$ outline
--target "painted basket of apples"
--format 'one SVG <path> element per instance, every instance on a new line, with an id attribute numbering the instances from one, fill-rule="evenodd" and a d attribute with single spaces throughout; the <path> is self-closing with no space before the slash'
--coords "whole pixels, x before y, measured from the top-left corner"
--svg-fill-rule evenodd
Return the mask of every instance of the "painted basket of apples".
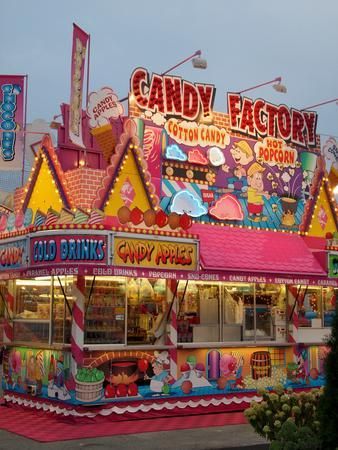
<path id="1" fill-rule="evenodd" d="M 103 395 L 103 389 L 104 373 L 96 368 L 91 369 L 85 368 L 81 368 L 77 373 L 75 378 L 76 388 L 76 399 L 83 402 L 94 402 L 100 399 Z"/>

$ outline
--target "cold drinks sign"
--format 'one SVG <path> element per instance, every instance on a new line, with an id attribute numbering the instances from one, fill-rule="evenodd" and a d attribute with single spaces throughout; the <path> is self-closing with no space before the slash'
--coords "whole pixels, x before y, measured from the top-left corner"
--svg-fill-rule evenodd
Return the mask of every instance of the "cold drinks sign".
<path id="1" fill-rule="evenodd" d="M 84 263 L 107 264 L 107 240 L 106 236 L 96 235 L 80 235 L 73 235 L 75 236 L 59 235 L 31 239 L 30 246 L 31 257 L 30 259 L 31 265 L 38 265 L 62 263 Z"/>

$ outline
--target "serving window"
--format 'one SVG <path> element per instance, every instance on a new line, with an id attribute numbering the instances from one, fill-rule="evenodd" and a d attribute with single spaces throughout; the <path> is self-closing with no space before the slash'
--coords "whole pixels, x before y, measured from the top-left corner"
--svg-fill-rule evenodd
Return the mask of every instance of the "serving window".
<path id="1" fill-rule="evenodd" d="M 85 344 L 127 344 L 132 345 L 164 343 L 166 331 L 165 325 L 167 308 L 166 289 L 166 284 L 165 280 L 148 279 L 144 278 L 106 277 L 86 277 L 85 335 Z"/>
<path id="2" fill-rule="evenodd" d="M 72 296 L 73 277 L 38 277 L 30 279 L 19 279 L 11 281 L 15 299 L 15 305 L 13 317 L 14 339 L 20 342 L 38 342 L 51 344 L 54 343 L 70 343 L 71 319 L 72 306 L 74 299 Z"/>
<path id="3" fill-rule="evenodd" d="M 212 283 L 188 281 L 180 283 L 178 290 L 178 342 L 219 342 L 269 340 L 285 341 L 286 333 L 285 300 L 286 296 L 285 286 L 279 285 L 256 284 L 248 283 Z"/>
<path id="4" fill-rule="evenodd" d="M 333 318 L 335 311 L 336 300 L 338 289 L 331 287 L 309 286 L 302 286 L 298 285 L 293 287 L 289 301 L 292 309 L 296 309 L 299 319 L 299 327 L 312 327 L 314 328 L 329 327 L 332 325 Z"/>

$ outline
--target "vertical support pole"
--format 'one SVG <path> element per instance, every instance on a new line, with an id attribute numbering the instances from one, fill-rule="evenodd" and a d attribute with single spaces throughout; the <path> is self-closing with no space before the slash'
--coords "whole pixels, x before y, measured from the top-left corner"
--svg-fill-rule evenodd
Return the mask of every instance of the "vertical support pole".
<path id="1" fill-rule="evenodd" d="M 4 332 L 3 339 L 4 343 L 11 343 L 14 339 L 13 319 L 14 307 L 14 281 L 8 281 L 8 288 L 5 290 L 4 295 L 5 306 L 4 323 L 3 334 Z"/>
<path id="2" fill-rule="evenodd" d="M 167 280 L 167 295 L 168 303 L 173 302 L 170 314 L 170 319 L 169 332 L 166 338 L 167 342 L 166 343 L 172 347 L 169 349 L 170 369 L 170 374 L 176 381 L 178 376 L 177 363 L 178 360 L 177 355 L 177 314 L 178 304 L 177 287 L 179 282 L 175 280 Z"/>
<path id="3" fill-rule="evenodd" d="M 298 306 L 298 302 L 301 296 L 300 291 L 301 287 L 297 288 L 298 287 L 292 285 L 288 285 L 287 290 L 288 296 L 287 294 L 288 304 L 287 315 L 289 318 L 288 342 L 293 343 L 293 356 L 294 362 L 297 362 L 298 352 L 298 331 L 299 325 Z"/>
<path id="4" fill-rule="evenodd" d="M 76 282 L 73 287 L 74 297 L 75 295 L 75 301 L 73 305 L 72 323 L 71 334 L 71 352 L 72 358 L 71 371 L 74 380 L 76 374 L 79 367 L 82 367 L 84 358 L 84 353 L 83 349 L 84 345 L 84 320 L 85 298 L 85 276 L 77 276 Z"/>

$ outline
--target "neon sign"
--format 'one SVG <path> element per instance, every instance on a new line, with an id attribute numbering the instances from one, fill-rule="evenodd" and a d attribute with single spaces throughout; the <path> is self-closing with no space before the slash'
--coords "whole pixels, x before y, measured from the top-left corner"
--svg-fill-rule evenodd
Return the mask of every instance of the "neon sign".
<path id="1" fill-rule="evenodd" d="M 14 84 L 5 84 L 1 86 L 3 101 L 0 106 L 0 129 L 4 130 L 2 136 L 1 149 L 2 153 L 2 157 L 4 161 L 13 161 L 15 154 L 15 148 L 16 134 L 14 131 L 17 127 L 15 120 L 15 112 L 17 108 L 17 97 L 21 92 L 21 86 Z"/>
<path id="2" fill-rule="evenodd" d="M 211 116 L 215 94 L 215 88 L 213 85 L 197 83 L 191 83 L 175 76 L 152 74 L 151 79 L 147 70 L 143 68 L 136 68 L 132 75 L 130 82 L 130 90 L 136 102 L 136 106 L 143 110 L 162 113 L 166 116 L 168 115 L 192 121 L 196 120 L 200 114 L 206 119 Z"/>
<path id="3" fill-rule="evenodd" d="M 240 94 L 234 93 L 228 93 L 228 110 L 230 117 L 230 125 L 232 130 L 248 136 L 259 137 L 279 137 L 285 141 L 304 147 L 310 146 L 316 146 L 316 135 L 317 113 L 310 111 L 302 111 L 282 105 L 277 106 L 260 99 L 254 101 L 246 97 L 242 98 Z"/>

